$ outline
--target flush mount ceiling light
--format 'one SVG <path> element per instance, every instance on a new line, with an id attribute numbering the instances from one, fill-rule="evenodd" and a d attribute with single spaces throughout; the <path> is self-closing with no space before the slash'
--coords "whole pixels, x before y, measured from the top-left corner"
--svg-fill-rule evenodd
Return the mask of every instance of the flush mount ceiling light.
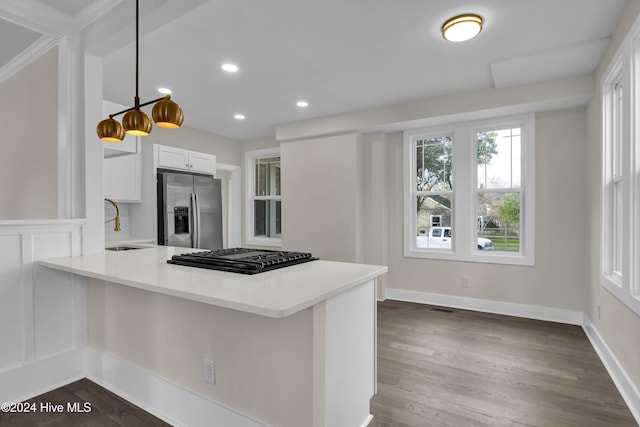
<path id="1" fill-rule="evenodd" d="M 247 117 L 243 114 L 235 114 L 234 117 L 235 119 L 239 120 L 243 120 Z"/>
<path id="2" fill-rule="evenodd" d="M 234 73 L 239 71 L 239 67 L 237 65 L 230 63 L 225 63 L 221 65 L 222 70 L 223 70 L 230 73 Z"/>
<path id="3" fill-rule="evenodd" d="M 307 101 L 303 100 L 298 100 L 300 101 L 297 101 L 296 105 L 301 108 L 305 108 L 309 106 L 309 103 Z"/>
<path id="4" fill-rule="evenodd" d="M 171 96 L 167 94 L 163 97 L 144 103 L 140 103 L 140 99 L 138 95 L 138 83 L 139 31 L 139 0 L 136 0 L 136 59 L 135 82 L 136 90 L 133 107 L 109 115 L 109 118 L 102 121 L 98 124 L 96 130 L 98 135 L 101 140 L 109 142 L 121 142 L 124 138 L 125 132 L 137 136 L 146 136 L 152 131 L 152 124 L 148 115 L 139 109 L 148 105 L 155 104 L 152 110 L 152 116 L 157 125 L 166 128 L 178 128 L 183 122 L 184 117 L 183 112 L 179 105 L 171 100 Z M 125 113 L 121 124 L 112 117 Z"/>
<path id="5" fill-rule="evenodd" d="M 448 41 L 457 42 L 465 41 L 473 38 L 479 34 L 483 27 L 483 20 L 479 15 L 471 14 L 464 14 L 452 18 L 443 24 L 442 29 L 441 29 L 443 38 Z"/>

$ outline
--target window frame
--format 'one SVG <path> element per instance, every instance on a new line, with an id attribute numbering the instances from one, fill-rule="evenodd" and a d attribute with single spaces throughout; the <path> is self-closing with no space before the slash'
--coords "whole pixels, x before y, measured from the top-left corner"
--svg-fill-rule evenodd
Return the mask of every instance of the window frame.
<path id="1" fill-rule="evenodd" d="M 245 240 L 245 244 L 249 245 L 279 247 L 281 246 L 281 234 L 276 237 L 255 236 L 255 216 L 254 201 L 259 200 L 272 200 L 281 201 L 281 195 L 271 196 L 256 196 L 255 180 L 256 180 L 255 170 L 257 161 L 263 159 L 281 156 L 279 147 L 248 151 L 245 154 Z"/>
<path id="2" fill-rule="evenodd" d="M 640 165 L 640 149 L 638 145 L 636 130 L 640 124 L 640 86 L 637 82 L 640 78 L 640 21 L 638 19 L 609 64 L 600 81 L 601 113 L 601 154 L 600 279 L 601 285 L 637 314 L 640 314 L 640 261 L 636 259 L 640 253 Z M 620 130 L 616 126 L 616 84 L 621 84 L 622 108 Z M 621 255 L 621 272 L 614 271 L 616 252 Z M 616 241 L 615 226 L 616 222 L 621 227 L 620 240 Z M 616 195 L 623 197 L 621 203 L 616 201 Z M 617 193 L 615 185 L 621 185 L 621 190 Z M 615 203 L 622 212 L 616 212 Z"/>
<path id="3" fill-rule="evenodd" d="M 404 156 L 403 169 L 404 225 L 403 229 L 404 257 L 516 265 L 535 265 L 535 115 L 531 113 L 522 115 L 499 117 L 466 122 L 460 122 L 405 131 L 403 145 Z M 477 170 L 476 161 L 477 151 L 476 132 L 505 128 L 509 127 L 521 127 L 521 187 L 521 244 L 519 253 L 510 253 L 499 251 L 477 251 Z M 415 230 L 417 229 L 416 200 L 416 140 L 451 135 L 453 139 L 452 155 L 453 191 L 451 227 L 455 229 L 451 249 L 417 248 Z"/>
<path id="4" fill-rule="evenodd" d="M 616 260 L 616 254 L 624 255 L 624 242 L 617 239 L 616 227 L 622 227 L 622 236 L 626 227 L 624 217 L 625 210 L 622 205 L 619 213 L 616 209 L 616 185 L 622 185 L 622 195 L 624 204 L 624 190 L 627 186 L 623 164 L 620 158 L 623 154 L 625 142 L 627 138 L 629 105 L 623 105 L 629 102 L 624 89 L 629 87 L 628 82 L 624 81 L 628 73 L 623 73 L 624 63 L 622 56 L 618 56 L 602 81 L 602 181 L 601 204 L 601 283 L 610 290 L 616 289 L 621 290 L 626 275 L 624 265 L 619 272 L 615 271 L 616 261 L 624 264 L 623 259 Z M 616 98 L 622 94 L 623 106 L 619 103 Z M 621 215 L 621 225 L 617 215 Z"/>

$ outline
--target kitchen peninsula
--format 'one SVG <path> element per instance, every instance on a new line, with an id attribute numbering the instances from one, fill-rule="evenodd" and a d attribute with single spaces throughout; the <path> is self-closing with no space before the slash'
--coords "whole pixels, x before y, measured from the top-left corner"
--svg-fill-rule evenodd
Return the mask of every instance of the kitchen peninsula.
<path id="1" fill-rule="evenodd" d="M 40 265 L 89 278 L 88 295 L 88 345 L 102 352 L 124 360 L 233 411 L 256 425 L 291 426 L 366 426 L 370 420 L 369 401 L 375 392 L 376 298 L 375 279 L 387 271 L 387 267 L 333 262 L 319 260 L 250 276 L 170 264 L 165 261 L 176 255 L 199 250 L 160 246 L 95 255 L 41 260 Z M 215 362 L 214 371 L 205 383 L 204 359 Z"/>

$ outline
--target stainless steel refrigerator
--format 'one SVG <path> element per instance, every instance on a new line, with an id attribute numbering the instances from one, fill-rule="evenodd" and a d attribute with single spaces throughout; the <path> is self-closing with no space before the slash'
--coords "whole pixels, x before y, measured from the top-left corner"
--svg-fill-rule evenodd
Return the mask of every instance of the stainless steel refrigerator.
<path id="1" fill-rule="evenodd" d="M 223 249 L 222 230 L 221 181 L 208 175 L 194 174 L 158 169 L 158 244 L 171 246 L 188 247 L 206 249 Z"/>

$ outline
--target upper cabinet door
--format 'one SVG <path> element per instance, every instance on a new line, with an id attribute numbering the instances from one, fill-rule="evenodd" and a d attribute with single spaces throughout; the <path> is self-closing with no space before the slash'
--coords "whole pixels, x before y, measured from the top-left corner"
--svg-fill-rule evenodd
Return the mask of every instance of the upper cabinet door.
<path id="1" fill-rule="evenodd" d="M 210 154 L 195 152 L 189 152 L 189 160 L 190 170 L 196 172 L 200 172 L 215 175 L 216 167 L 216 156 Z"/>
<path id="2" fill-rule="evenodd" d="M 183 170 L 189 170 L 189 151 L 173 147 L 157 145 L 158 152 L 157 155 L 157 166 L 161 168 L 165 168 Z"/>

